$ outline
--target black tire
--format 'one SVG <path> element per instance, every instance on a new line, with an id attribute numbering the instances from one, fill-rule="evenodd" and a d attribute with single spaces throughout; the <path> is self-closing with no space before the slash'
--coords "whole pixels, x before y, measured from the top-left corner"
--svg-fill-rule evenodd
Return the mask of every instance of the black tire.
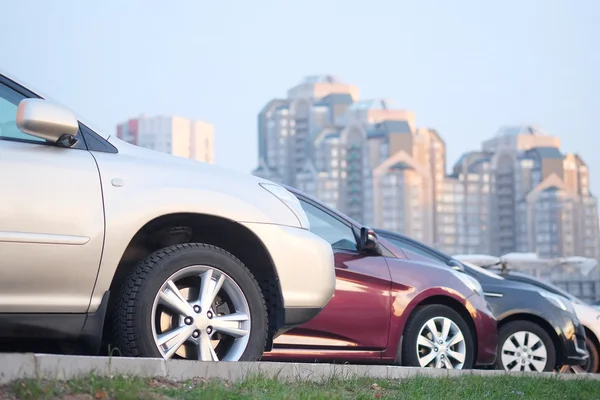
<path id="1" fill-rule="evenodd" d="M 546 364 L 543 371 L 549 372 L 554 370 L 556 366 L 556 351 L 554 343 L 546 330 L 537 324 L 529 321 L 519 320 L 521 321 L 513 321 L 506 324 L 501 327 L 498 332 L 498 351 L 496 361 L 496 369 L 505 370 L 502 360 L 502 348 L 510 336 L 517 332 L 523 331 L 532 333 L 538 336 L 541 340 L 546 348 L 547 353 Z"/>
<path id="2" fill-rule="evenodd" d="M 586 372 L 593 373 L 600 373 L 600 352 L 596 344 L 590 337 L 586 336 L 586 346 L 589 356 L 589 357 L 585 365 L 582 366 Z"/>
<path id="3" fill-rule="evenodd" d="M 466 354 L 462 369 L 469 369 L 473 368 L 475 350 L 473 336 L 471 331 L 465 320 L 456 311 L 449 307 L 442 305 L 430 305 L 420 306 L 415 309 L 409 319 L 404 330 L 402 342 L 402 365 L 420 367 L 417 342 L 421 327 L 429 320 L 436 317 L 445 317 L 449 319 L 457 325 L 463 335 L 466 347 Z"/>
<path id="4" fill-rule="evenodd" d="M 162 357 L 154 341 L 151 322 L 154 299 L 159 290 L 169 277 L 181 269 L 193 265 L 207 265 L 222 271 L 231 277 L 243 292 L 250 310 L 251 331 L 248 344 L 239 361 L 256 361 L 261 357 L 265 349 L 268 330 L 268 315 L 264 297 L 257 282 L 252 274 L 239 259 L 224 250 L 214 246 L 198 243 L 187 243 L 164 248 L 153 253 L 140 262 L 122 283 L 111 309 L 112 323 L 112 345 L 122 356 L 145 357 Z"/>

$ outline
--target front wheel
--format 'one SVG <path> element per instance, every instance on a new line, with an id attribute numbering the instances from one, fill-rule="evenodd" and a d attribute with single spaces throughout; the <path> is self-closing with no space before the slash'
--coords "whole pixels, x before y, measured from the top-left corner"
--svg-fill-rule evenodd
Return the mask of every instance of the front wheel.
<path id="1" fill-rule="evenodd" d="M 165 359 L 178 358 L 207 361 L 257 361 L 264 351 L 268 328 L 265 301 L 258 284 L 251 273 L 242 262 L 229 253 L 219 248 L 204 244 L 193 243 L 174 246 L 157 251 L 138 264 L 123 284 L 112 310 L 114 344 L 124 356 L 160 357 Z"/>
<path id="2" fill-rule="evenodd" d="M 469 369 L 473 367 L 474 361 L 474 341 L 470 330 L 465 320 L 455 310 L 443 305 L 427 305 L 416 308 L 409 320 L 404 331 L 402 356 L 404 365 L 409 366 L 454 369 Z"/>
<path id="3" fill-rule="evenodd" d="M 556 351 L 551 338 L 547 332 L 540 326 L 530 321 L 512 321 L 502 326 L 499 331 L 499 343 L 496 364 L 497 369 L 503 369 L 509 371 L 535 371 L 540 372 L 544 371 L 548 372 L 554 369 L 556 362 Z"/>

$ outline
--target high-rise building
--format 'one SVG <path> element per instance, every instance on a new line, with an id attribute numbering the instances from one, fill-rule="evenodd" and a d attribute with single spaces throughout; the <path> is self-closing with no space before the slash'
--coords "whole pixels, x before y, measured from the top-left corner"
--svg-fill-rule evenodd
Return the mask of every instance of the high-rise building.
<path id="1" fill-rule="evenodd" d="M 360 222 L 402 232 L 431 244 L 436 240 L 437 233 L 434 228 L 436 192 L 440 190 L 444 181 L 445 144 L 435 131 L 416 127 L 414 113 L 398 108 L 392 101 L 385 99 L 358 100 L 359 91 L 356 86 L 346 84 L 329 75 L 306 77 L 300 84 L 289 90 L 287 98 L 271 100 L 261 111 L 258 118 L 259 144 L 259 164 L 254 174 L 296 187 L 316 197 Z M 405 217 L 405 210 L 410 210 L 409 216 Z"/>
<path id="2" fill-rule="evenodd" d="M 214 163 L 214 127 L 206 122 L 178 117 L 165 117 L 161 116 L 153 117 L 143 115 L 139 117 L 131 119 L 117 126 L 117 137 L 129 143 L 150 149 L 179 156 L 209 163 Z"/>
<path id="3" fill-rule="evenodd" d="M 438 247 L 450 254 L 461 254 L 482 253 L 486 254 L 490 252 L 491 217 L 491 176 L 490 165 L 492 154 L 484 151 L 467 152 L 456 162 L 450 175 L 446 177 L 442 188 L 438 193 L 438 198 L 436 211 L 438 236 Z"/>
<path id="4" fill-rule="evenodd" d="M 287 98 L 271 100 L 258 115 L 258 135 L 259 165 L 254 173 L 273 180 L 294 186 L 296 182 L 296 176 L 305 168 L 307 161 L 312 159 L 312 144 L 315 138 L 323 128 L 337 126 L 337 120 L 346 110 L 347 106 L 353 103 L 358 97 L 358 88 L 352 85 L 347 85 L 330 75 L 306 77 L 302 82 L 289 90 Z"/>
<path id="5" fill-rule="evenodd" d="M 444 250 L 454 253 L 485 253 L 499 255 L 514 252 L 535 252 L 541 257 L 581 256 L 595 258 L 600 257 L 597 200 L 589 191 L 588 167 L 577 154 L 561 154 L 559 138 L 547 134 L 534 126 L 511 126 L 502 128 L 496 137 L 484 142 L 481 151 L 465 153 L 455 165 L 452 173 L 446 180 L 446 192 L 441 195 L 442 202 L 438 203 L 438 220 L 442 222 L 439 227 L 447 233 L 441 246 Z"/>

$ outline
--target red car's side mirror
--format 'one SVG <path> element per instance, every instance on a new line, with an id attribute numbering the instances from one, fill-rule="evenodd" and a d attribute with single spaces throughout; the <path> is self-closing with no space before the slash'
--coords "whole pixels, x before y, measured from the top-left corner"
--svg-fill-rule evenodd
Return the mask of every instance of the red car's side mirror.
<path id="1" fill-rule="evenodd" d="M 371 254 L 381 255 L 381 251 L 377 237 L 374 231 L 367 227 L 362 227 L 360 231 L 360 240 L 359 247 L 360 251 Z"/>

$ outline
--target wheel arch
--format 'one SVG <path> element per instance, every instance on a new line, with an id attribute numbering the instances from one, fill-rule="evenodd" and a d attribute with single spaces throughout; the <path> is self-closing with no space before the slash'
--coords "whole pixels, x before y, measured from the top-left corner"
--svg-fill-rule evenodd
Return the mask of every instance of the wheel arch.
<path id="1" fill-rule="evenodd" d="M 223 249 L 234 255 L 252 272 L 258 283 L 265 299 L 269 320 L 269 330 L 267 348 L 272 345 L 273 336 L 284 320 L 282 295 L 276 268 L 269 252 L 263 242 L 248 228 L 236 222 L 222 217 L 205 214 L 189 213 L 173 213 L 156 217 L 143 225 L 130 240 L 119 262 L 111 281 L 110 288 L 110 293 L 118 293 L 117 287 L 138 262 L 156 250 L 172 245 L 195 242 L 209 244 Z M 115 299 L 112 295 L 109 301 Z"/>
<path id="2" fill-rule="evenodd" d="M 428 305 L 443 305 L 448 307 L 458 313 L 464 320 L 471 332 L 474 343 L 474 360 L 477 360 L 478 352 L 478 340 L 476 328 L 473 319 L 464 305 L 456 298 L 446 295 L 432 295 L 416 302 L 411 308 L 409 313 L 406 317 L 405 322 L 402 328 L 395 361 L 398 365 L 402 360 L 402 346 L 405 334 L 407 323 L 410 319 L 420 307 Z"/>

